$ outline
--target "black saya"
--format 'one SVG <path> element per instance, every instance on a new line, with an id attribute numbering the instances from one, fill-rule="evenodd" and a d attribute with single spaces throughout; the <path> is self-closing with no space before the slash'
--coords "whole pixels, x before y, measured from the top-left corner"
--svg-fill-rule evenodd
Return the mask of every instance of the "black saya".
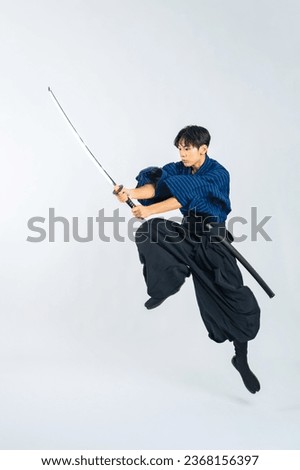
<path id="1" fill-rule="evenodd" d="M 224 237 L 218 234 L 214 233 L 214 237 L 218 239 L 234 257 L 238 260 L 253 277 L 263 289 L 271 299 L 276 295 L 267 284 L 252 266 L 235 247 L 233 247 L 229 241 Z M 208 224 L 207 227 L 210 231 L 213 231 L 213 226 L 210 224 Z"/>

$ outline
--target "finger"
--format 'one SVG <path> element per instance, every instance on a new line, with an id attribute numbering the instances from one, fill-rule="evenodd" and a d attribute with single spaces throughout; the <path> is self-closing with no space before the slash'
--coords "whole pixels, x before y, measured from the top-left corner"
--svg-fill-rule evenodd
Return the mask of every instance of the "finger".
<path id="1" fill-rule="evenodd" d="M 117 185 L 117 189 L 114 189 L 113 194 L 118 195 L 120 195 L 120 193 L 123 189 L 123 185 Z"/>

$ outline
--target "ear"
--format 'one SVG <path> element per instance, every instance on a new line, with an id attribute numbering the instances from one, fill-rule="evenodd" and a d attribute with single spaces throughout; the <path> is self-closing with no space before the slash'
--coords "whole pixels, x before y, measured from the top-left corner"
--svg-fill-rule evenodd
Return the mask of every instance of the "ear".
<path id="1" fill-rule="evenodd" d="M 208 146 L 206 144 L 202 144 L 204 145 L 201 145 L 199 149 L 201 154 L 206 154 L 208 149 Z"/>

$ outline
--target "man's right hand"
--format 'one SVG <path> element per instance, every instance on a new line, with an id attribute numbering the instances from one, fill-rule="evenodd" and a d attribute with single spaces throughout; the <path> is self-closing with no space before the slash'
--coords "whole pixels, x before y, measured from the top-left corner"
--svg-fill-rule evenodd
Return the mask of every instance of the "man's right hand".
<path id="1" fill-rule="evenodd" d="M 122 189 L 120 192 L 117 193 L 117 191 L 119 191 L 120 185 L 115 185 L 114 187 L 114 191 L 118 194 L 115 194 L 117 198 L 120 202 L 125 203 L 130 197 L 130 190 L 124 187 Z"/>

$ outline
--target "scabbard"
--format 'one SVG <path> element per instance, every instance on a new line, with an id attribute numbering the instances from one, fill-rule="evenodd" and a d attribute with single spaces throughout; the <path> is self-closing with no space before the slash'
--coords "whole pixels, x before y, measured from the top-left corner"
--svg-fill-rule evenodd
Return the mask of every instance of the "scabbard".
<path id="1" fill-rule="evenodd" d="M 213 232 L 212 236 L 220 241 L 233 256 L 238 260 L 253 277 L 264 290 L 270 298 L 274 298 L 275 294 L 267 284 L 252 266 L 241 254 L 238 250 L 231 245 L 226 238 L 214 233 Z M 206 226 L 210 229 L 214 228 L 209 224 Z"/>

